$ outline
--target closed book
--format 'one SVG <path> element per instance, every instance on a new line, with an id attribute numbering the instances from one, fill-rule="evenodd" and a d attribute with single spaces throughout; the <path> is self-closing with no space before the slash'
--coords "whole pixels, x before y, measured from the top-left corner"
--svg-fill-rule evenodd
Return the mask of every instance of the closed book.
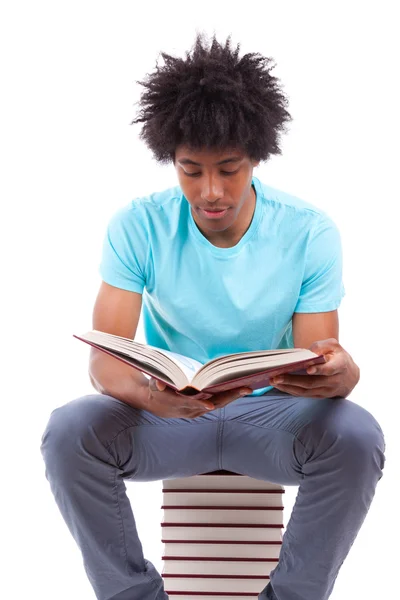
<path id="1" fill-rule="evenodd" d="M 169 592 L 168 596 L 168 600 L 251 600 L 251 598 L 257 599 L 259 592 L 250 592 L 246 593 L 234 592 L 218 592 L 217 594 L 213 594 L 210 592 L 193 592 L 189 594 L 186 592 Z"/>
<path id="2" fill-rule="evenodd" d="M 191 558 L 183 558 L 177 559 L 167 558 L 164 563 L 163 576 L 167 574 L 173 574 L 177 575 L 188 574 L 219 575 L 230 575 L 247 576 L 254 575 L 256 576 L 269 575 L 272 569 L 277 566 L 278 560 L 259 559 L 252 557 L 245 559 L 224 559 L 211 557 L 200 560 Z"/>
<path id="3" fill-rule="evenodd" d="M 215 472 L 207 474 L 167 479 L 163 479 L 163 492 L 170 490 L 180 491 L 199 490 L 225 490 L 229 493 L 233 492 L 238 493 L 241 489 L 247 492 L 262 490 L 269 490 L 273 493 L 280 494 L 284 493 L 284 489 L 278 484 L 244 475 L 234 474 L 229 474 L 224 471 Z"/>
<path id="4" fill-rule="evenodd" d="M 267 543 L 271 541 L 281 541 L 281 525 L 256 525 L 252 526 L 246 525 L 226 524 L 222 525 L 210 524 L 189 525 L 185 524 L 180 525 L 174 524 L 162 523 L 162 538 L 166 544 L 170 541 L 198 541 L 196 540 L 219 541 L 224 540 L 232 543 L 257 541 Z"/>
<path id="5" fill-rule="evenodd" d="M 239 575 L 223 576 L 215 575 L 211 576 L 195 575 L 191 576 L 185 575 L 181 577 L 178 575 L 171 575 L 166 574 L 164 576 L 164 588 L 168 595 L 176 591 L 187 592 L 209 592 L 214 593 L 223 592 L 230 595 L 234 592 L 260 592 L 269 582 L 269 576 L 260 575 L 262 576 L 254 575 L 245 576 Z"/>
<path id="6" fill-rule="evenodd" d="M 282 492 L 276 493 L 270 490 L 259 490 L 251 492 L 244 490 L 236 491 L 206 489 L 202 490 L 179 491 L 171 490 L 163 490 L 163 507 L 167 508 L 172 506 L 189 507 L 194 506 L 198 507 L 210 505 L 217 507 L 227 506 L 236 507 L 246 506 L 257 507 L 282 507 Z"/>
<path id="7" fill-rule="evenodd" d="M 207 542 L 203 543 L 183 542 L 174 542 L 164 543 L 163 550 L 163 560 L 167 560 L 172 557 L 184 557 L 201 558 L 205 557 L 238 558 L 270 559 L 277 560 L 279 556 L 282 542 L 270 543 L 265 542 L 259 543 L 249 542 L 251 543 L 233 543 L 229 541 L 225 543 L 219 542 Z"/>
<path id="8" fill-rule="evenodd" d="M 232 523 L 237 526 L 245 524 L 254 526 L 270 524 L 282 526 L 283 511 L 283 507 L 255 507 L 249 506 L 235 507 L 231 506 L 183 507 L 178 506 L 174 507 L 166 506 L 162 506 L 164 513 L 164 523 L 177 524 L 183 525 L 188 524 L 206 524 L 208 527 L 214 524 L 218 525 Z"/>

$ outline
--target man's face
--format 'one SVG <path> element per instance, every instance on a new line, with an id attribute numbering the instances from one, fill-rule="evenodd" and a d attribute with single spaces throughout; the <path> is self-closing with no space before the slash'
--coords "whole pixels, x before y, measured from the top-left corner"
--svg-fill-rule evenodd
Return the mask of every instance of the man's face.
<path id="1" fill-rule="evenodd" d="M 180 186 L 191 207 L 193 217 L 200 229 L 210 234 L 228 230 L 233 233 L 240 231 L 242 222 L 246 221 L 253 196 L 251 185 L 254 166 L 258 165 L 257 161 L 252 161 L 243 151 L 236 149 L 227 149 L 223 151 L 213 150 L 190 150 L 187 146 L 181 145 L 176 150 L 174 163 L 177 173 Z M 219 209 L 226 209 L 221 215 L 215 212 L 213 218 L 211 212 Z"/>

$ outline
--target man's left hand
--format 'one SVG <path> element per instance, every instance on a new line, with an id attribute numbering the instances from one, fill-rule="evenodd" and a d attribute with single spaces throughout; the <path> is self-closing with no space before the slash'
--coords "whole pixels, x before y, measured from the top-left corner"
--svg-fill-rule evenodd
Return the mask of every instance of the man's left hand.
<path id="1" fill-rule="evenodd" d="M 308 348 L 314 353 L 324 355 L 326 362 L 307 369 L 307 375 L 302 375 L 284 374 L 271 379 L 271 385 L 284 392 L 294 396 L 303 396 L 319 398 L 347 397 L 354 388 L 358 382 L 360 377 L 360 370 L 351 357 L 344 349 L 334 337 L 329 339 L 315 342 Z"/>

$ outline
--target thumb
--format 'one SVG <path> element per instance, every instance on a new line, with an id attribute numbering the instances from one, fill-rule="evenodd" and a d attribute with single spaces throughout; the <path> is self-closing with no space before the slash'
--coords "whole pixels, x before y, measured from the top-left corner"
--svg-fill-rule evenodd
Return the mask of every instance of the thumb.
<path id="1" fill-rule="evenodd" d="M 239 390 L 237 390 L 237 393 L 240 395 L 238 396 L 243 396 L 251 394 L 253 392 L 252 388 L 244 387 L 243 388 L 239 388 Z"/>
<path id="2" fill-rule="evenodd" d="M 166 385 L 164 382 L 157 380 L 156 381 L 156 385 L 159 391 L 164 391 L 167 386 Z"/>
<path id="3" fill-rule="evenodd" d="M 309 349 L 313 352 L 317 354 L 321 354 L 325 355 L 329 353 L 334 352 L 340 349 L 341 347 L 338 341 L 334 338 L 331 338 L 323 340 L 317 341 L 312 344 Z"/>

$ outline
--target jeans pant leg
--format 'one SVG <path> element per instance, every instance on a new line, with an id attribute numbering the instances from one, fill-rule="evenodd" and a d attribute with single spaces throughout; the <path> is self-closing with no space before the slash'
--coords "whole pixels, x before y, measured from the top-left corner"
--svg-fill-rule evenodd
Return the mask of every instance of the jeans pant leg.
<path id="1" fill-rule="evenodd" d="M 347 399 L 317 399 L 291 396 L 273 389 L 263 396 L 242 398 L 225 407 L 222 435 L 222 468 L 284 485 L 298 485 L 299 489 L 292 512 L 283 536 L 279 562 L 270 575 L 270 582 L 259 596 L 259 600 L 327 600 L 331 594 L 338 573 L 364 521 L 374 496 L 376 485 L 383 475 L 385 444 L 383 433 L 375 418 L 361 406 Z"/>
<path id="2" fill-rule="evenodd" d="M 53 410 L 42 438 L 41 450 L 46 466 L 45 474 L 59 509 L 82 554 L 84 567 L 98 600 L 164 600 L 168 598 L 160 575 L 152 563 L 144 558 L 124 480 L 149 481 L 194 475 L 219 468 L 218 440 L 220 426 L 219 409 L 195 419 L 164 419 L 134 408 L 111 396 L 94 394 L 79 398 Z"/>

